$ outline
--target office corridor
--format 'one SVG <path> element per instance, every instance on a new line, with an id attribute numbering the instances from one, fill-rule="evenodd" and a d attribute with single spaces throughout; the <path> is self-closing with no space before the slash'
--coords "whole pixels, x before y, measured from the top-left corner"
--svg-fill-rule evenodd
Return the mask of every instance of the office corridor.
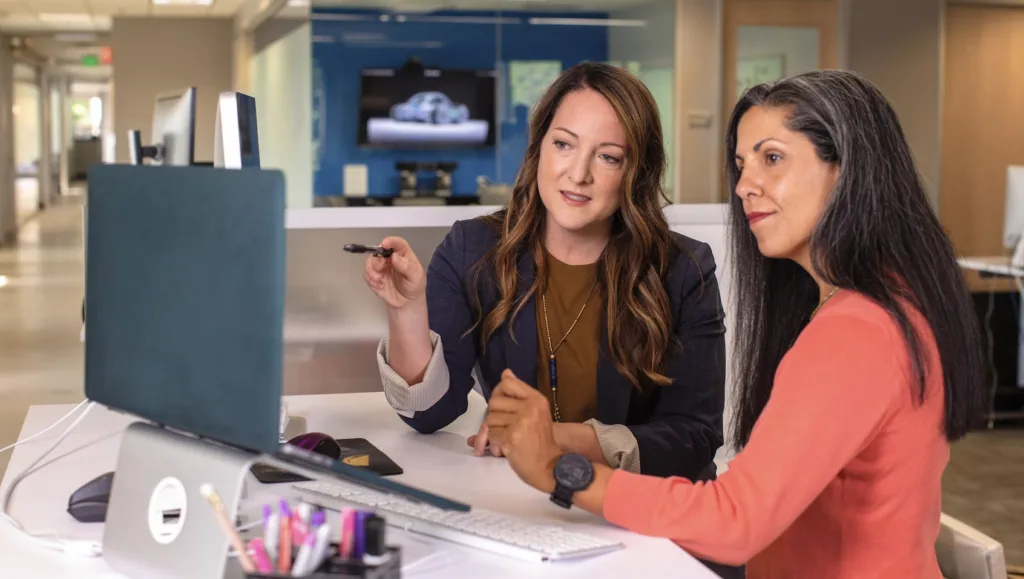
<path id="1" fill-rule="evenodd" d="M 0 449 L 17 439 L 27 408 L 32 404 L 75 403 L 83 398 L 83 348 L 80 340 L 84 263 L 82 247 L 82 196 L 64 198 L 24 226 L 18 246 L 0 249 L 0 432 Z M 1017 428 L 974 433 L 953 447 L 951 460 L 944 477 L 943 510 L 1003 542 L 1009 564 L 1024 565 L 1024 471 L 1024 429 Z M 0 476 L 6 468 L 10 452 L 0 454 Z"/>
<path id="2" fill-rule="evenodd" d="M 84 196 L 66 197 L 24 225 L 15 246 L 0 248 L 0 449 L 16 440 L 28 407 L 33 404 L 74 403 L 83 398 L 83 348 L 80 340 L 84 263 L 82 245 L 82 204 Z M 5 470 L 10 456 L 10 451 L 0 454 L 0 474 Z"/>

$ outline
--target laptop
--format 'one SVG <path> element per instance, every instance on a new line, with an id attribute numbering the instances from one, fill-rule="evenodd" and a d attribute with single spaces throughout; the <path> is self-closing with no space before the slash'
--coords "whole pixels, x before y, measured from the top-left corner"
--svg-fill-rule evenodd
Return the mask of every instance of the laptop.
<path id="1" fill-rule="evenodd" d="M 285 285 L 285 182 L 282 172 L 256 169 L 233 170 L 204 167 L 97 165 L 90 169 L 87 214 L 86 267 L 85 392 L 88 399 L 140 417 L 160 426 L 248 451 L 264 454 L 332 476 L 447 510 L 470 511 L 470 506 L 386 479 L 374 473 L 280 442 L 279 432 L 282 380 Z"/>

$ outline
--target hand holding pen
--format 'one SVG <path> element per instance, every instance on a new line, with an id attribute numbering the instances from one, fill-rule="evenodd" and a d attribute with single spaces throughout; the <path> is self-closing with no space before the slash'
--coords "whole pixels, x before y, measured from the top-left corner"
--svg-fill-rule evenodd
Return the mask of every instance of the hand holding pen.
<path id="1" fill-rule="evenodd" d="M 383 252 L 372 253 L 366 260 L 364 270 L 364 279 L 371 290 L 389 306 L 398 309 L 410 304 L 425 301 L 426 275 L 423 267 L 407 242 L 400 237 L 388 237 L 381 242 L 380 248 L 391 251 L 390 257 L 383 257 Z M 373 249 L 353 244 L 346 246 L 346 251 L 356 252 Z"/>

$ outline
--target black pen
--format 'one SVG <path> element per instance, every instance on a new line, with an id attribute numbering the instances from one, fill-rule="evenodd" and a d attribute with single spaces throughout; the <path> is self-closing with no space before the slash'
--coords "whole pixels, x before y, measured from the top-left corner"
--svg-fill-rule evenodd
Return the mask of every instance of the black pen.
<path id="1" fill-rule="evenodd" d="M 352 253 L 371 253 L 375 256 L 382 257 L 390 257 L 394 251 L 389 248 L 385 248 L 378 246 L 370 246 L 358 244 L 348 244 L 343 247 L 344 251 Z"/>

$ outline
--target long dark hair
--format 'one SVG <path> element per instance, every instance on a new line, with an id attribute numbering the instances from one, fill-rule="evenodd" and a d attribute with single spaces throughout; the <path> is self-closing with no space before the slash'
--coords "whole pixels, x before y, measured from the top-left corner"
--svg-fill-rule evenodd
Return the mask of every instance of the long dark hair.
<path id="1" fill-rule="evenodd" d="M 949 240 L 932 209 L 895 111 L 877 88 L 857 74 L 841 71 L 817 71 L 750 88 L 739 100 L 728 123 L 726 169 L 730 192 L 734 193 L 741 174 L 734 161 L 739 121 L 751 107 L 762 106 L 788 111 L 788 129 L 804 134 L 815 146 L 819 159 L 838 166 L 838 178 L 810 241 L 812 264 L 822 279 L 834 286 L 863 294 L 885 309 L 901 330 L 911 359 L 916 398 L 924 399 L 927 363 L 921 337 L 916 333 L 900 301 L 913 305 L 928 322 L 936 342 L 944 378 L 945 436 L 952 441 L 964 436 L 981 410 L 985 375 L 978 320 Z M 759 251 L 738 196 L 730 194 L 730 237 L 735 289 L 735 376 L 739 390 L 733 446 L 743 448 L 771 393 L 774 374 L 782 358 L 806 324 L 819 299 L 819 289 L 811 277 L 793 261 L 766 258 Z"/>
<path id="2" fill-rule="evenodd" d="M 606 301 L 606 321 L 608 348 L 617 371 L 639 389 L 645 382 L 664 386 L 672 381 L 662 373 L 663 362 L 673 343 L 671 304 L 662 281 L 670 268 L 671 233 L 662 209 L 665 198 L 662 182 L 666 164 L 662 130 L 656 101 L 641 80 L 616 66 L 588 62 L 566 69 L 537 102 L 530 121 L 528 147 L 506 208 L 484 218 L 499 234 L 499 243 L 476 264 L 474 277 L 479 280 L 481 270 L 490 266 L 497 281 L 497 305 L 488 312 L 483 311 L 479 289 L 472 297 L 478 317 L 473 328 L 480 327 L 482 347 L 503 324 L 511 322 L 529 298 L 544 289 L 547 279 L 544 256 L 543 236 L 546 211 L 538 192 L 537 175 L 543 141 L 563 97 L 576 90 L 593 89 L 610 102 L 625 129 L 627 146 L 620 207 L 615 215 L 610 240 L 598 264 L 598 282 Z M 538 270 L 529 290 L 517 301 L 519 259 L 531 255 Z"/>

